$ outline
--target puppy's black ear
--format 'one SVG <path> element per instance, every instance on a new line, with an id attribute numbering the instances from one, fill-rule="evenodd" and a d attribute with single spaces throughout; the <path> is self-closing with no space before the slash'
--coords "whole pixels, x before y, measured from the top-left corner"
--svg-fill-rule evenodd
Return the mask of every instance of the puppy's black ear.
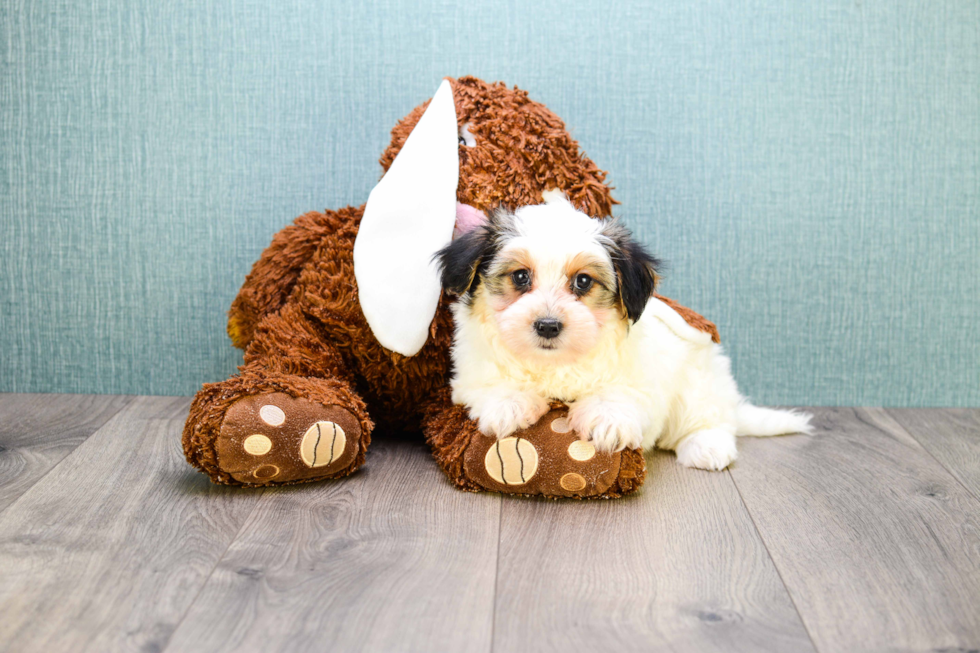
<path id="1" fill-rule="evenodd" d="M 622 307 L 630 321 L 635 323 L 641 316 L 656 286 L 661 261 L 652 255 L 640 244 L 633 239 L 630 231 L 617 221 L 609 221 L 601 233 L 607 238 L 606 246 L 613 263 L 617 278 L 617 290 Z"/>
<path id="2" fill-rule="evenodd" d="M 478 270 L 481 264 L 492 256 L 494 245 L 493 230 L 485 225 L 474 229 L 453 240 L 450 244 L 438 252 L 434 257 L 441 269 L 441 281 L 444 288 L 453 294 L 461 296 L 474 291 L 479 282 Z"/>

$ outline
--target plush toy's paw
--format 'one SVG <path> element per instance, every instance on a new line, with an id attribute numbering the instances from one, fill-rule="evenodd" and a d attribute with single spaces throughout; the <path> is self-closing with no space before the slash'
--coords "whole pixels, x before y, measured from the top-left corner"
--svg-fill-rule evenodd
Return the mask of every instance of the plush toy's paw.
<path id="1" fill-rule="evenodd" d="M 477 421 L 481 432 L 502 439 L 519 430 L 526 429 L 537 422 L 549 409 L 549 403 L 540 397 L 529 393 L 504 391 L 497 393 L 488 393 L 469 409 L 470 417 Z"/>
<path id="2" fill-rule="evenodd" d="M 454 481 L 468 489 L 482 489 L 510 493 L 556 497 L 617 497 L 635 491 L 642 483 L 645 472 L 645 462 L 641 451 L 628 450 L 612 453 L 598 451 L 592 442 L 581 440 L 573 430 L 564 407 L 552 410 L 531 426 L 502 439 L 483 435 L 474 428 L 465 451 L 462 469 L 444 464 L 457 450 L 446 450 L 446 461 L 436 445 L 437 458 Z"/>
<path id="3" fill-rule="evenodd" d="M 326 406 L 280 393 L 270 393 L 243 397 L 227 410 L 215 443 L 218 467 L 236 481 L 248 484 L 279 484 L 320 479 L 345 475 L 353 471 L 360 446 L 361 428 L 357 419 L 347 410 L 338 406 Z"/>
<path id="4" fill-rule="evenodd" d="M 716 471 L 724 469 L 730 465 L 737 457 L 736 438 L 734 434 L 718 429 L 708 429 L 692 433 L 680 443 L 676 450 L 678 462 L 688 467 Z"/>
<path id="5" fill-rule="evenodd" d="M 642 444 L 642 429 L 640 411 L 630 402 L 597 397 L 587 397 L 576 402 L 569 411 L 569 418 L 572 428 L 584 439 L 590 440 L 598 452 L 610 452 L 640 448 Z"/>

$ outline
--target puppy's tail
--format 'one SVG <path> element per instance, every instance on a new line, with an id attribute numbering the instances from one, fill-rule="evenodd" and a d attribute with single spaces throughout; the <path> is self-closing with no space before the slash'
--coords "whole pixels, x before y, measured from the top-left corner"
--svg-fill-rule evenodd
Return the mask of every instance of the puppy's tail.
<path id="1" fill-rule="evenodd" d="M 743 401 L 736 410 L 737 427 L 736 436 L 771 436 L 795 433 L 811 434 L 814 430 L 810 423 L 812 415 L 795 411 L 758 407 Z"/>

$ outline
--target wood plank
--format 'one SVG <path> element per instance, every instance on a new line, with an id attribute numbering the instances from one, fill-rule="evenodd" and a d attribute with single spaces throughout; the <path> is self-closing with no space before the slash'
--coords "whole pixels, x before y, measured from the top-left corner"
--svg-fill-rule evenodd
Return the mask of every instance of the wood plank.
<path id="1" fill-rule="evenodd" d="M 816 645 L 822 651 L 940 650 L 974 650 L 980 642 L 980 503 L 881 409 L 815 408 L 817 435 L 740 440 L 742 452 L 731 474 Z"/>
<path id="2" fill-rule="evenodd" d="M 891 416 L 917 440 L 919 444 L 934 457 L 976 497 L 980 499 L 980 409 L 945 409 L 887 409 L 887 413 Z"/>
<path id="3" fill-rule="evenodd" d="M 187 465 L 181 451 L 180 434 L 190 399 L 144 396 L 131 402 L 0 515 L 0 649 L 10 651 L 63 651 L 160 650 L 258 500 L 260 493 L 214 485 Z"/>
<path id="4" fill-rule="evenodd" d="M 656 452 L 648 456 L 648 478 L 640 496 L 609 502 L 504 501 L 494 637 L 496 652 L 525 651 L 799 651 L 813 650 L 812 644 L 745 509 L 728 474 L 687 469 L 678 465 L 672 453 Z"/>
<path id="5" fill-rule="evenodd" d="M 27 394 L 0 394 L 0 513 L 4 510 L 82 442 L 131 401 L 132 397 L 122 396 Z"/>
<path id="6" fill-rule="evenodd" d="M 269 489 L 175 634 L 167 651 L 400 651 L 489 651 L 490 645 L 500 503 L 497 495 L 463 493 L 451 487 L 437 468 L 427 447 L 419 440 L 393 440 L 388 435 L 374 438 L 366 467 L 353 477 L 338 482 Z"/>

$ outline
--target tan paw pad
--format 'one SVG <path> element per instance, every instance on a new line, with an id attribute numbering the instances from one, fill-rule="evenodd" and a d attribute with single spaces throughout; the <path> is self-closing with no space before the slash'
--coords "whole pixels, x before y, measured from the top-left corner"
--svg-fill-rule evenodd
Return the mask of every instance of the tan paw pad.
<path id="1" fill-rule="evenodd" d="M 582 462 L 592 459 L 596 454 L 596 450 L 593 444 L 588 441 L 576 440 L 571 443 L 568 448 L 568 456 L 574 460 Z"/>
<path id="2" fill-rule="evenodd" d="M 575 473 L 566 473 L 560 480 L 561 487 L 567 491 L 572 492 L 576 492 L 585 488 L 587 483 L 584 477 Z"/>
<path id="3" fill-rule="evenodd" d="M 569 420 L 565 417 L 560 417 L 553 420 L 550 425 L 551 429 L 556 433 L 567 433 L 571 431 L 571 426 Z"/>
<path id="4" fill-rule="evenodd" d="M 280 470 L 276 465 L 262 465 L 256 469 L 253 473 L 256 479 L 264 480 L 268 480 L 273 478 L 279 474 Z"/>
<path id="5" fill-rule="evenodd" d="M 318 421 L 306 431 L 301 442 L 300 451 L 303 461 L 310 467 L 320 467 L 328 465 L 339 458 L 346 446 L 346 435 L 342 427 L 330 421 Z"/>
<path id="6" fill-rule="evenodd" d="M 243 443 L 243 449 L 249 454 L 255 456 L 260 456 L 269 452 L 272 448 L 272 442 L 270 438 L 261 434 L 254 434 L 247 437 Z"/>
<path id="7" fill-rule="evenodd" d="M 281 426 L 285 421 L 286 417 L 284 411 L 277 406 L 268 404 L 261 407 L 259 411 L 260 418 L 267 424 L 271 426 Z"/>
<path id="8" fill-rule="evenodd" d="M 538 452 L 532 444 L 523 438 L 509 437 L 498 441 L 487 451 L 484 462 L 487 473 L 494 481 L 507 485 L 521 485 L 526 483 L 534 477 L 538 466 Z"/>

